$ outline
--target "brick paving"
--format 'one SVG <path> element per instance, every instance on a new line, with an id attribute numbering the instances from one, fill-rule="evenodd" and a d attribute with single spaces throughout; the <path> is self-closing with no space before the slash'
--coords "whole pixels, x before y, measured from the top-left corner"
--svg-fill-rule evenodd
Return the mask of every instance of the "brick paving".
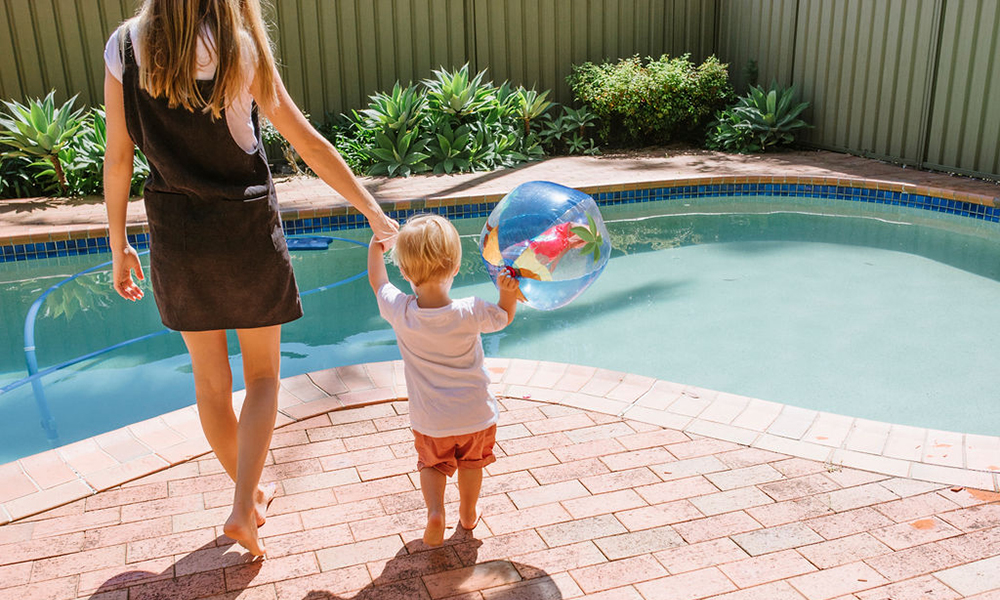
<path id="1" fill-rule="evenodd" d="M 402 599 L 493 600 L 576 598 L 634 600 L 719 598 L 781 600 L 1000 599 L 1000 502 L 996 439 L 948 438 L 965 452 L 954 466 L 927 459 L 928 433 L 798 409 L 602 369 L 494 359 L 489 365 L 503 409 L 498 437 L 498 462 L 488 468 L 483 487 L 483 520 L 473 533 L 455 529 L 457 490 L 449 486 L 449 528 L 445 546 L 431 550 L 419 542 L 424 518 L 398 362 L 350 366 L 283 380 L 281 410 L 264 478 L 279 487 L 262 535 L 269 547 L 269 559 L 252 563 L 221 532 L 233 486 L 206 448 L 193 407 L 0 467 L 0 600 L 51 599 Z M 671 155 L 557 159 L 501 173 L 366 181 L 381 199 L 490 196 L 532 179 L 552 179 L 578 186 L 751 176 L 822 177 L 900 183 L 975 195 L 983 201 L 1000 202 L 996 184 L 909 169 L 827 152 L 798 152 L 754 158 L 692 152 Z M 10 240 L 60 229 L 101 229 L 104 217 L 100 202 L 89 200 L 29 199 L 0 204 L 0 239 Z M 284 207 L 298 213 L 343 202 L 318 181 L 293 179 L 280 185 Z M 132 212 L 133 224 L 143 220 L 139 205 Z"/>
<path id="2" fill-rule="evenodd" d="M 261 531 L 270 553 L 266 560 L 254 562 L 220 532 L 234 488 L 211 453 L 71 503 L 0 527 L 0 599 L 226 599 L 329 600 L 337 598 L 487 600 L 580 598 L 630 600 L 719 598 L 783 600 L 949 598 L 996 599 L 1000 593 L 1000 494 L 876 474 L 704 438 L 625 417 L 502 395 L 496 463 L 486 469 L 481 502 L 483 517 L 474 532 L 457 529 L 457 488 L 450 482 L 446 544 L 432 549 L 420 542 L 424 513 L 406 415 L 407 403 L 397 400 L 327 412 L 278 428 L 263 477 L 278 484 L 278 494 Z M 493 368 L 499 383 L 505 370 Z"/>

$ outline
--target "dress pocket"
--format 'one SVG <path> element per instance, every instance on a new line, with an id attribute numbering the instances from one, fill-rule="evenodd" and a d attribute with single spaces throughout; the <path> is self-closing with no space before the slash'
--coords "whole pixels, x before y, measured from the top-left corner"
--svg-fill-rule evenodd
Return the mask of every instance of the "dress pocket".
<path id="1" fill-rule="evenodd" d="M 186 248 L 186 240 L 188 236 L 187 225 L 188 199 L 185 195 L 152 191 L 147 189 L 144 194 L 144 202 L 147 218 L 150 237 L 150 247 L 155 252 L 157 248 L 167 249 L 182 250 Z"/>
<path id="2" fill-rule="evenodd" d="M 284 235 L 282 226 L 279 219 L 279 222 L 275 223 L 272 228 L 271 235 L 272 243 L 276 251 L 283 253 L 287 252 L 287 242 Z"/>

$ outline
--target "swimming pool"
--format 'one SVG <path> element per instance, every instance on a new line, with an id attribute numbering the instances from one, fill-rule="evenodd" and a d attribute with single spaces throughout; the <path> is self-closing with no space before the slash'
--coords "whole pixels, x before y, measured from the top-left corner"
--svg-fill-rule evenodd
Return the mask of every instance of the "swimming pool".
<path id="1" fill-rule="evenodd" d="M 512 327 L 484 338 L 486 354 L 592 365 L 857 417 L 970 433 L 996 434 L 1000 429 L 1000 410 L 991 399 L 1000 379 L 989 351 L 1000 343 L 1000 326 L 988 311 L 1000 298 L 1000 229 L 996 223 L 899 206 L 810 198 L 748 196 L 679 199 L 602 207 L 616 249 L 604 274 L 580 299 L 550 314 L 523 308 Z M 180 335 L 169 333 L 134 343 L 43 377 L 45 403 L 55 422 L 48 432 L 39 425 L 39 405 L 31 384 L 0 394 L 0 463 L 138 421 L 193 403 L 193 383 Z M 362 279 L 303 296 L 306 317 L 283 328 L 283 377 L 340 365 L 399 358 L 392 332 L 379 317 L 366 281 Z M 37 321 L 35 346 L 42 367 L 162 329 L 150 299 L 131 305 L 112 293 L 105 268 L 62 286 L 47 299 Z M 54 282 L 108 259 L 106 254 L 0 264 L 0 309 L 4 333 L 0 359 L 0 388 L 25 378 L 22 327 L 28 305 Z M 293 254 L 300 290 L 312 290 L 359 275 L 365 269 L 365 249 L 351 242 L 334 242 L 326 251 Z M 457 219 L 466 253 L 454 293 L 495 298 L 474 246 L 483 219 Z M 335 234 L 364 243 L 361 229 Z M 240 357 L 232 357 L 237 382 Z"/>

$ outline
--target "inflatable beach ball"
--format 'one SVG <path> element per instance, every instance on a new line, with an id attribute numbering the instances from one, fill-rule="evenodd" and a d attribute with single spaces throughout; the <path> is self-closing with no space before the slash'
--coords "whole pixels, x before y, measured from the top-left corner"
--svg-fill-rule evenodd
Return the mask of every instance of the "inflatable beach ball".
<path id="1" fill-rule="evenodd" d="M 611 250 L 610 238 L 595 201 L 583 192 L 550 182 L 536 181 L 519 185 L 502 199 L 489 216 L 480 236 L 480 252 L 490 276 L 495 284 L 498 274 L 504 271 L 518 278 L 523 301 L 530 306 L 542 310 L 552 310 L 566 305 L 585 291 L 598 277 L 608 262 Z"/>

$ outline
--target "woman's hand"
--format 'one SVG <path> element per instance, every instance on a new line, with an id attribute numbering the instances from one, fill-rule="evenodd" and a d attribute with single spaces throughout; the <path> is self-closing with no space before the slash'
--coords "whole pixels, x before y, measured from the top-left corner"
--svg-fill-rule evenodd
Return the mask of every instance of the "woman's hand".
<path id="1" fill-rule="evenodd" d="M 144 276 L 137 252 L 128 244 L 123 250 L 113 252 L 113 285 L 118 294 L 127 300 L 136 301 L 143 297 L 143 292 L 134 281 L 132 276 L 134 271 L 139 280 L 144 280 Z"/>
<path id="2" fill-rule="evenodd" d="M 381 220 L 377 219 L 369 223 L 374 233 L 374 237 L 381 245 L 383 253 L 388 251 L 394 246 L 399 229 L 399 225 L 397 221 L 383 214 Z"/>

